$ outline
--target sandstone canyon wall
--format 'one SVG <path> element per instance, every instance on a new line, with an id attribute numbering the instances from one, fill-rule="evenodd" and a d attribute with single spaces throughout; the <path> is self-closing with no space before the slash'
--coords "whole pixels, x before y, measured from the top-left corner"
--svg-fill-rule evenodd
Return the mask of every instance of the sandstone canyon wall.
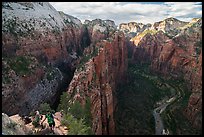
<path id="1" fill-rule="evenodd" d="M 24 2 L 10 3 L 3 3 L 2 44 L 2 56 L 3 72 L 2 76 L 3 80 L 2 87 L 2 109 L 4 113 L 11 115 L 19 113 L 21 115 L 27 115 L 33 110 L 38 109 L 39 105 L 45 102 L 53 103 L 60 89 L 60 85 L 64 82 L 64 73 L 76 70 L 68 89 L 68 93 L 72 93 L 74 99 L 78 99 L 83 105 L 86 100 L 85 97 L 89 97 L 91 101 L 91 112 L 93 119 L 92 123 L 92 128 L 95 134 L 114 134 L 115 125 L 114 124 L 115 95 L 115 89 L 117 85 L 125 79 L 125 73 L 127 69 L 127 49 L 125 43 L 125 35 L 121 32 L 116 32 L 116 26 L 114 22 L 110 20 L 105 20 L 97 19 L 90 21 L 87 19 L 83 25 L 79 19 L 55 10 L 49 3 L 41 3 Z"/>
<path id="2" fill-rule="evenodd" d="M 86 98 L 89 97 L 91 101 L 91 111 L 93 119 L 92 124 L 92 131 L 98 135 L 105 134 L 114 134 L 115 130 L 114 121 L 114 113 L 116 101 L 115 90 L 117 85 L 125 79 L 125 74 L 127 70 L 127 48 L 125 44 L 125 38 L 123 33 L 119 32 L 115 32 L 115 35 L 112 41 L 103 40 L 95 45 L 95 47 L 98 51 L 98 54 L 90 59 L 82 68 L 78 68 L 75 72 L 73 79 L 69 86 L 68 93 L 73 95 L 75 99 L 79 100 L 83 104 L 85 104 Z"/>
<path id="3" fill-rule="evenodd" d="M 2 76 L 3 80 L 2 89 L 2 110 L 9 115 L 19 113 L 24 115 L 29 113 L 33 109 L 37 109 L 41 103 L 48 102 L 53 103 L 60 85 L 63 81 L 62 68 L 66 72 L 73 71 L 80 52 L 82 52 L 87 42 L 86 37 L 86 30 L 79 19 L 73 17 L 57 11 L 48 3 L 36 2 L 37 3 L 27 2 L 11 3 L 2 3 L 2 43 L 2 63 L 3 71 Z"/>
<path id="4" fill-rule="evenodd" d="M 202 19 L 198 19 L 193 23 L 191 22 L 188 24 L 181 22 L 181 23 L 176 22 L 171 24 L 176 24 L 175 29 L 180 24 L 180 27 L 184 27 L 182 29 L 178 29 L 176 33 L 172 39 L 172 32 L 171 36 L 167 33 L 170 27 L 164 28 L 161 30 L 155 32 L 157 33 L 149 33 L 145 34 L 142 38 L 137 38 L 137 35 L 134 40 L 138 45 L 134 49 L 132 58 L 132 62 L 139 63 L 147 63 L 151 65 L 151 70 L 156 73 L 164 75 L 165 77 L 182 78 L 186 81 L 189 89 L 192 93 L 189 99 L 188 105 L 184 113 L 187 117 L 192 123 L 194 127 L 201 128 L 202 122 L 202 65 Z"/>
<path id="5" fill-rule="evenodd" d="M 33 110 L 38 109 L 39 105 L 45 102 L 49 102 L 53 103 L 60 89 L 60 85 L 66 81 L 64 73 L 70 73 L 74 72 L 74 78 L 69 74 L 70 83 L 66 93 L 72 94 L 73 100 L 79 100 L 81 104 L 85 104 L 87 98 L 90 98 L 91 103 L 92 125 L 93 132 L 98 135 L 105 134 L 115 134 L 114 114 L 115 106 L 117 101 L 115 94 L 117 85 L 125 81 L 128 64 L 128 49 L 132 56 L 132 62 L 137 63 L 150 63 L 152 71 L 159 73 L 165 76 L 170 76 L 176 78 L 183 77 L 189 85 L 189 88 L 192 92 L 185 113 L 194 126 L 201 128 L 202 116 L 202 57 L 202 23 L 202 19 L 194 20 L 191 23 L 181 22 L 172 18 L 153 24 L 129 23 L 120 25 L 121 31 L 116 31 L 116 26 L 113 21 L 97 19 L 91 21 L 86 20 L 83 25 L 79 19 L 55 10 L 49 3 L 35 2 L 37 3 L 27 2 L 20 2 L 14 3 L 4 2 L 2 5 L 2 84 L 2 111 L 9 115 L 17 114 L 26 115 Z M 132 39 L 132 43 L 127 42 L 129 37 L 135 36 L 138 32 L 138 36 Z M 129 46 L 134 43 L 138 43 L 136 47 Z"/>

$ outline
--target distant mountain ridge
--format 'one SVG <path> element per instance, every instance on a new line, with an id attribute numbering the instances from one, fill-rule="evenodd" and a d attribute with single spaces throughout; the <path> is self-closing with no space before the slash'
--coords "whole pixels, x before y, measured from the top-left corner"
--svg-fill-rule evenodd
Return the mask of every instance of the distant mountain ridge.
<path id="1" fill-rule="evenodd" d="M 126 73 L 129 60 L 134 63 L 150 63 L 151 70 L 167 77 L 172 77 L 176 78 L 180 77 L 184 78 L 192 93 L 190 97 L 184 113 L 194 127 L 201 128 L 202 116 L 202 23 L 202 18 L 195 18 L 188 22 L 184 22 L 174 18 L 168 18 L 152 24 L 147 24 L 132 22 L 120 24 L 118 30 L 114 21 L 101 19 L 87 20 L 83 23 L 77 18 L 60 11 L 58 11 L 47 2 L 3 2 L 2 5 L 2 112 L 10 116 L 16 114 L 27 115 L 32 111 L 37 110 L 40 104 L 47 102 L 52 105 L 55 103 L 61 92 L 65 91 L 73 96 L 73 100 L 77 99 L 84 105 L 87 97 L 91 100 L 91 111 L 93 118 L 93 123 L 92 128 L 95 134 L 115 134 L 114 112 L 117 100 L 115 95 L 118 84 L 123 83 L 126 79 Z M 64 82 L 67 87 L 62 88 Z"/>
<path id="2" fill-rule="evenodd" d="M 127 36 L 131 38 L 135 36 L 140 34 L 141 33 L 146 30 L 154 30 L 158 31 L 161 30 L 168 33 L 172 36 L 177 34 L 178 28 L 181 28 L 188 25 L 188 24 L 192 24 L 198 21 L 201 18 L 194 18 L 189 22 L 181 21 L 175 18 L 171 17 L 169 18 L 167 18 L 161 21 L 156 22 L 151 24 L 150 23 L 146 24 L 134 22 L 124 23 L 119 24 L 119 30 L 124 32 L 126 35 Z"/>

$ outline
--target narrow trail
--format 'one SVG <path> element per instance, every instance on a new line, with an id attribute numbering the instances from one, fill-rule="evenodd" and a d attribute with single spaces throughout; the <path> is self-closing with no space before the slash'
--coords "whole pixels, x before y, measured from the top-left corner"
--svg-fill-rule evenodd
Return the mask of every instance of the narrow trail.
<path id="1" fill-rule="evenodd" d="M 54 117 L 55 124 L 54 133 L 52 133 L 52 132 L 49 128 L 49 126 L 46 119 L 43 123 L 43 129 L 42 126 L 36 127 L 35 128 L 32 124 L 32 122 L 28 124 L 25 125 L 28 129 L 31 129 L 34 133 L 36 135 L 67 135 L 68 130 L 67 129 L 65 126 L 61 125 L 61 122 L 60 122 L 62 118 L 60 114 L 60 112 L 56 112 L 55 115 L 55 119 Z M 18 115 L 14 115 L 10 117 L 11 119 L 17 123 L 21 123 L 21 125 L 24 125 L 24 122 L 23 121 L 19 115 L 17 114 Z M 45 117 L 45 115 L 42 115 L 43 118 L 41 120 L 42 123 L 42 121 Z"/>
<path id="2" fill-rule="evenodd" d="M 66 135 L 67 133 L 67 128 L 66 127 L 61 125 L 61 122 L 60 122 L 62 118 L 60 112 L 56 112 L 55 115 L 54 122 L 55 120 L 55 126 L 53 135 Z M 49 134 L 49 132 L 51 132 L 49 129 L 49 127 L 46 119 L 43 124 L 43 126 L 46 128 L 42 130 L 37 134 L 41 134 L 41 135 L 46 133 L 47 130 Z M 43 117 L 41 121 L 45 118 L 45 115 L 43 115 Z"/>

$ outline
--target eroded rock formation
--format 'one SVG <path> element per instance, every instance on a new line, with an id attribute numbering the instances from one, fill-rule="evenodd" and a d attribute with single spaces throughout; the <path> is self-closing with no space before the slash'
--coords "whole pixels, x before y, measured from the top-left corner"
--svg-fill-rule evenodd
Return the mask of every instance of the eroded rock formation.
<path id="1" fill-rule="evenodd" d="M 131 38 L 133 37 L 139 33 L 143 32 L 144 30 L 148 29 L 152 26 L 151 24 L 147 24 L 132 22 L 128 22 L 130 23 L 121 23 L 119 26 L 119 30 L 123 31 L 125 33 L 126 37 L 130 37 Z"/>
<path id="2" fill-rule="evenodd" d="M 2 135 L 29 135 L 27 134 L 31 135 L 33 134 L 32 130 L 25 126 L 24 122 L 22 120 L 17 122 L 11 118 L 7 115 L 3 113 L 2 114 Z"/>
<path id="3" fill-rule="evenodd" d="M 2 3 L 2 67 L 3 71 L 2 76 L 2 109 L 5 114 L 12 115 L 18 113 L 27 116 L 29 112 L 38 108 L 41 103 L 54 101 L 59 89 L 61 83 L 65 82 L 63 73 L 74 71 L 77 66 L 74 76 L 69 85 L 67 92 L 72 95 L 73 100 L 79 100 L 81 104 L 85 104 L 87 98 L 90 98 L 91 104 L 91 113 L 93 118 L 92 125 L 93 132 L 98 135 L 103 134 L 115 134 L 114 114 L 115 106 L 117 101 L 115 94 L 116 87 L 120 82 L 124 82 L 126 78 L 125 74 L 127 70 L 128 49 L 132 55 L 132 62 L 139 63 L 150 63 L 152 71 L 159 73 L 167 77 L 170 76 L 176 78 L 183 77 L 189 85 L 189 88 L 192 92 L 188 105 L 184 113 L 195 127 L 201 128 L 202 116 L 202 57 L 202 33 L 201 29 L 202 25 L 202 19 L 194 19 L 189 23 L 179 21 L 173 18 L 170 18 L 160 22 L 145 25 L 140 23 L 131 22 L 127 24 L 121 24 L 119 29 L 126 33 L 116 31 L 116 26 L 113 21 L 97 19 L 90 21 L 87 19 L 83 25 L 79 19 L 55 10 L 49 3 L 35 2 L 37 3 L 27 2 L 8 3 Z M 124 35 L 129 38 L 134 36 L 139 34 L 132 39 L 132 43 L 128 43 Z M 134 43 L 138 47 L 127 46 L 127 42 L 130 46 Z"/>
<path id="4" fill-rule="evenodd" d="M 177 34 L 173 38 L 169 38 L 167 34 L 162 31 L 157 32 L 153 34 L 148 33 L 141 38 L 137 43 L 139 44 L 135 47 L 132 58 L 132 62 L 143 63 L 147 63 L 151 64 L 152 71 L 156 72 L 163 75 L 167 77 L 179 78 L 183 78 L 189 85 L 189 89 L 192 93 L 189 99 L 189 102 L 185 114 L 190 121 L 192 122 L 195 127 L 201 128 L 201 124 L 202 118 L 201 114 L 202 112 L 202 97 L 201 99 L 202 93 L 202 65 L 201 67 L 202 61 L 202 30 L 201 31 L 202 23 L 201 25 L 202 19 L 200 19 L 192 23 L 183 29 Z"/>
<path id="5" fill-rule="evenodd" d="M 69 73 L 75 69 L 79 54 L 82 54 L 83 50 L 88 43 L 89 38 L 86 35 L 87 31 L 79 19 L 73 17 L 57 11 L 48 3 L 35 3 L 29 2 L 11 3 L 3 3 L 2 20 L 2 55 L 3 67 L 2 104 L 3 111 L 9 115 L 19 113 L 25 115 L 33 109 L 37 109 L 42 102 L 50 102 L 52 104 L 59 89 L 59 86 L 62 82 L 64 77 L 61 72 L 62 71 Z"/>
<path id="6" fill-rule="evenodd" d="M 92 128 L 94 133 L 99 135 L 104 134 L 114 134 L 115 130 L 114 123 L 114 115 L 113 115 L 115 107 L 115 91 L 117 84 L 125 80 L 125 73 L 127 69 L 127 49 L 125 43 L 125 39 L 124 34 L 120 32 L 116 32 L 113 41 L 109 42 L 105 40 L 98 42 L 95 46 L 99 53 L 94 57 L 89 59 L 89 61 L 82 67 L 77 69 L 71 82 L 69 86 L 68 93 L 73 95 L 75 99 L 79 100 L 83 104 L 85 104 L 86 98 L 89 97 L 91 101 L 91 111 L 93 119 L 92 124 Z"/>
<path id="7" fill-rule="evenodd" d="M 81 101 L 82 105 L 86 94 L 91 100 L 91 107 L 93 119 L 93 131 L 97 134 L 114 134 L 114 119 L 113 115 L 115 106 L 115 91 L 116 85 L 124 80 L 127 67 L 127 50 L 125 44 L 125 38 L 122 32 L 115 33 L 116 29 L 114 21 L 97 19 L 90 21 L 86 21 L 84 25 L 82 25 L 81 21 L 69 15 L 57 11 L 48 3 L 32 3 L 22 2 L 20 3 L 3 3 L 3 21 L 2 54 L 3 71 L 2 104 L 3 112 L 12 115 L 18 113 L 22 115 L 27 115 L 33 110 L 37 109 L 39 105 L 45 102 L 53 102 L 58 91 L 59 86 L 63 81 L 63 74 L 67 71 L 74 70 L 77 65 L 86 58 L 83 54 L 90 57 L 89 54 L 93 55 L 88 63 L 84 66 L 78 68 L 70 85 L 68 92 L 75 94 L 75 92 L 83 94 L 80 96 L 76 95 L 78 99 L 82 98 Z M 85 70 L 79 70 L 83 68 Z M 22 68 L 21 66 L 26 66 Z"/>

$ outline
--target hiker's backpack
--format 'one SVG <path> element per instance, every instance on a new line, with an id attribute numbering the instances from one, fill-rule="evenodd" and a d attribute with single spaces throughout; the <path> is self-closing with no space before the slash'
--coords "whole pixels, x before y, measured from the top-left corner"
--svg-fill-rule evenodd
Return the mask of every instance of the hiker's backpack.
<path id="1" fill-rule="evenodd" d="M 46 114 L 46 118 L 48 119 L 48 123 L 53 123 L 54 122 L 54 118 L 52 113 L 48 114 Z"/>

